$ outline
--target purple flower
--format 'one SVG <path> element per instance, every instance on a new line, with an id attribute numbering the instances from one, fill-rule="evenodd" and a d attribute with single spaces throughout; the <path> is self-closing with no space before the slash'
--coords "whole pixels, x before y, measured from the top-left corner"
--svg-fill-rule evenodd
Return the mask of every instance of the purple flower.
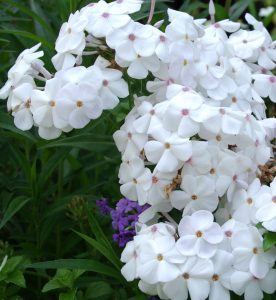
<path id="1" fill-rule="evenodd" d="M 120 247 L 124 247 L 128 241 L 132 240 L 136 234 L 135 229 L 135 225 L 138 220 L 139 214 L 149 207 L 149 205 L 139 206 L 137 202 L 130 200 L 126 198 L 122 198 L 117 204 L 115 209 L 109 207 L 107 199 L 99 199 L 96 203 L 100 210 L 102 214 L 106 215 L 110 214 L 112 221 L 112 227 L 117 232 L 113 234 L 113 239 Z"/>
<path id="2" fill-rule="evenodd" d="M 96 204 L 100 210 L 100 212 L 104 215 L 109 215 L 112 210 L 108 205 L 108 200 L 104 198 L 102 199 L 100 199 L 96 201 Z"/>

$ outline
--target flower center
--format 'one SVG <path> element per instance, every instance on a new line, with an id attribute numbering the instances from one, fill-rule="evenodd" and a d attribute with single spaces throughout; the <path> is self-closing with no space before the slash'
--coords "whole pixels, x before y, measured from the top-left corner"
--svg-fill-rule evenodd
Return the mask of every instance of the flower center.
<path id="1" fill-rule="evenodd" d="M 49 100 L 49 106 L 54 107 L 55 107 L 55 101 L 51 100 L 50 102 Z"/>
<path id="2" fill-rule="evenodd" d="M 220 28 L 220 24 L 219 23 L 215 23 L 214 26 L 216 28 Z"/>
<path id="3" fill-rule="evenodd" d="M 232 103 L 236 103 L 237 101 L 237 99 L 234 95 L 232 98 Z"/>
<path id="4" fill-rule="evenodd" d="M 222 108 L 220 109 L 219 110 L 220 114 L 224 115 L 225 114 L 225 110 Z"/>
<path id="5" fill-rule="evenodd" d="M 130 34 L 129 34 L 128 38 L 130 41 L 134 41 L 136 38 L 134 34 L 132 33 Z"/>
<path id="6" fill-rule="evenodd" d="M 219 279 L 219 275 L 215 274 L 212 276 L 212 280 L 214 281 L 218 281 Z"/>
<path id="7" fill-rule="evenodd" d="M 162 261 L 164 258 L 162 254 L 158 254 L 157 256 L 157 260 L 160 261 Z"/>
<path id="8" fill-rule="evenodd" d="M 197 200 L 198 199 L 197 195 L 192 195 L 191 198 L 193 200 Z"/>
<path id="9" fill-rule="evenodd" d="M 150 111 L 150 115 L 154 115 L 155 114 L 155 110 L 153 109 L 151 110 Z"/>
<path id="10" fill-rule="evenodd" d="M 165 149 L 170 149 L 170 145 L 171 146 L 169 143 L 165 143 L 164 147 L 165 145 Z"/>
<path id="11" fill-rule="evenodd" d="M 237 175 L 234 175 L 232 178 L 233 181 L 236 181 L 238 177 Z"/>
<path id="12" fill-rule="evenodd" d="M 232 236 L 232 231 L 229 230 L 224 232 L 225 236 L 230 237 Z"/>
<path id="13" fill-rule="evenodd" d="M 209 172 L 211 175 L 215 174 L 215 169 L 213 168 L 211 168 Z"/>
<path id="14" fill-rule="evenodd" d="M 153 233 L 157 232 L 157 226 L 153 225 L 151 229 L 152 234 Z"/>
<path id="15" fill-rule="evenodd" d="M 102 86 L 106 86 L 104 87 L 108 86 L 109 82 L 107 80 L 103 80 L 102 84 L 104 85 Z"/>
<path id="16" fill-rule="evenodd" d="M 190 277 L 188 273 L 185 273 L 181 276 L 186 280 L 188 280 Z"/>
<path id="17" fill-rule="evenodd" d="M 28 99 L 25 104 L 26 109 L 27 108 L 30 108 L 31 106 L 31 101 L 32 100 Z"/>
<path id="18" fill-rule="evenodd" d="M 272 198 L 272 202 L 276 204 L 276 196 L 273 196 Z"/>
<path id="19" fill-rule="evenodd" d="M 252 250 L 253 254 L 256 254 L 254 255 L 258 254 L 258 248 L 256 247 L 255 246 Z"/>
<path id="20" fill-rule="evenodd" d="M 132 133 L 128 132 L 127 136 L 130 140 L 132 137 Z"/>
<path id="21" fill-rule="evenodd" d="M 220 142 L 222 139 L 221 135 L 216 135 L 216 137 L 215 137 L 218 142 Z"/>
<path id="22" fill-rule="evenodd" d="M 162 35 L 159 37 L 160 41 L 161 42 L 165 42 L 166 41 L 166 37 L 163 35 Z"/>
<path id="23" fill-rule="evenodd" d="M 267 74 L 267 69 L 263 68 L 261 70 L 262 75 L 263 74 Z"/>
<path id="24" fill-rule="evenodd" d="M 67 31 L 69 35 L 70 34 L 72 33 L 72 29 L 69 27 Z"/>
<path id="25" fill-rule="evenodd" d="M 83 102 L 80 100 L 79 99 L 76 103 L 76 105 L 79 109 L 80 108 L 83 106 Z"/>
<path id="26" fill-rule="evenodd" d="M 276 77 L 275 76 L 271 76 L 269 79 L 271 83 L 276 83 Z"/>
<path id="27" fill-rule="evenodd" d="M 253 202 L 252 198 L 249 198 L 246 200 L 249 205 L 251 205 Z"/>
<path id="28" fill-rule="evenodd" d="M 185 67 L 188 63 L 188 60 L 186 59 L 183 60 L 183 64 Z"/>
<path id="29" fill-rule="evenodd" d="M 102 15 L 103 18 L 108 18 L 110 14 L 106 12 L 105 11 Z"/>
<path id="30" fill-rule="evenodd" d="M 155 176 L 153 176 L 152 179 L 152 183 L 155 184 L 158 182 L 158 178 Z"/>
<path id="31" fill-rule="evenodd" d="M 136 184 L 137 184 L 137 181 L 134 177 L 133 179 L 133 183 Z"/>
<path id="32" fill-rule="evenodd" d="M 201 231 L 197 231 L 196 233 L 196 237 L 199 238 L 200 238 L 204 235 L 203 234 Z"/>
<path id="33" fill-rule="evenodd" d="M 181 113 L 183 116 L 187 116 L 189 114 L 189 110 L 187 109 L 182 109 Z"/>

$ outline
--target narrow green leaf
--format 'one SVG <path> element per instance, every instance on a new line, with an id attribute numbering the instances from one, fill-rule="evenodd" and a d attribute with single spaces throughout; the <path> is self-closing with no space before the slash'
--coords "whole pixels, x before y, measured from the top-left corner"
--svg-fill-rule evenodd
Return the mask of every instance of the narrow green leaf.
<path id="1" fill-rule="evenodd" d="M 32 199 L 28 198 L 24 197 L 26 196 L 20 196 L 12 200 L 4 214 L 4 215 L 0 224 L 0 229 L 4 227 L 7 222 L 28 202 Z"/>
<path id="2" fill-rule="evenodd" d="M 0 29 L 0 33 L 5 34 L 9 34 L 13 35 L 17 37 L 18 36 L 24 37 L 32 40 L 38 42 L 42 43 L 43 45 L 51 50 L 54 50 L 54 46 L 49 41 L 42 37 L 40 37 L 36 35 L 26 31 L 22 31 L 13 29 L 6 28 L 4 29 Z"/>
<path id="3" fill-rule="evenodd" d="M 20 4 L 14 1 L 10 0 L 0 0 L 0 2 L 4 2 L 5 4 L 9 4 L 13 7 L 15 7 L 17 8 L 25 14 L 31 17 L 36 21 L 46 30 L 53 36 L 55 36 L 56 35 L 54 31 L 52 29 L 48 24 L 46 21 L 45 21 L 38 15 L 31 10 L 27 8 L 27 7 Z"/>
<path id="4" fill-rule="evenodd" d="M 104 256 L 119 270 L 121 269 L 120 263 L 117 257 L 112 255 L 112 253 L 110 253 L 109 249 L 104 246 L 99 242 L 92 238 L 86 235 L 76 231 L 73 231 L 77 234 L 93 247 L 97 250 Z"/>
<path id="5" fill-rule="evenodd" d="M 26 268 L 43 269 L 78 269 L 95 272 L 96 273 L 107 275 L 107 276 L 115 278 L 121 282 L 125 282 L 122 279 L 122 275 L 115 269 L 107 265 L 94 260 L 86 259 L 59 259 L 61 260 L 57 260 L 41 262 L 30 264 L 25 266 Z"/>
<path id="6" fill-rule="evenodd" d="M 105 246 L 107 247 L 114 258 L 114 260 L 117 259 L 118 263 L 117 263 L 120 268 L 120 263 L 118 259 L 117 255 L 114 250 L 109 240 L 106 236 L 101 227 L 94 216 L 91 212 L 91 210 L 86 204 L 86 210 L 89 223 L 91 230 L 91 231 L 95 236 L 97 241 L 102 241 Z"/>
<path id="7" fill-rule="evenodd" d="M 250 0 L 243 0 L 236 2 L 231 8 L 229 13 L 230 15 L 230 19 L 234 21 L 238 20 L 240 17 L 244 12 L 247 8 L 249 6 Z"/>

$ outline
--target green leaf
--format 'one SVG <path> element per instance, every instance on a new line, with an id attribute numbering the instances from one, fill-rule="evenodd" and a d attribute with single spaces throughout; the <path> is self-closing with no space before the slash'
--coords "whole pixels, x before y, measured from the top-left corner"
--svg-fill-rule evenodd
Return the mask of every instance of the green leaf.
<path id="1" fill-rule="evenodd" d="M 12 136 L 17 138 L 16 139 L 20 138 L 25 139 L 27 139 L 34 143 L 37 141 L 35 137 L 29 132 L 23 131 L 16 128 L 13 122 L 13 118 L 6 112 L 6 113 L 0 111 L 0 128 L 10 131 L 10 132 L 16 134 Z"/>
<path id="2" fill-rule="evenodd" d="M 113 263 L 116 263 L 117 268 L 120 269 L 121 267 L 121 265 L 117 255 L 112 246 L 109 240 L 106 236 L 101 227 L 94 216 L 91 212 L 91 210 L 86 204 L 86 210 L 89 223 L 91 230 L 91 232 L 95 235 L 96 239 L 96 240 L 101 242 L 109 249 L 110 253 L 110 254 L 113 258 Z"/>
<path id="3" fill-rule="evenodd" d="M 107 247 L 106 247 L 99 242 L 92 238 L 79 232 L 75 231 L 73 231 L 77 234 L 87 242 L 93 247 L 97 250 L 104 256 L 119 270 L 121 269 L 121 266 L 117 256 L 114 257 Z"/>
<path id="4" fill-rule="evenodd" d="M 38 182 L 39 189 L 41 189 L 42 186 L 47 183 L 47 181 L 60 163 L 61 162 L 67 157 L 70 150 L 71 149 L 58 149 L 55 154 L 51 156 L 51 157 L 43 167 L 43 168 L 39 177 Z"/>
<path id="5" fill-rule="evenodd" d="M 5 281 L 8 283 L 12 283 L 20 287 L 25 288 L 26 286 L 25 278 L 24 277 L 22 271 L 18 270 L 17 270 L 13 272 L 12 272 Z"/>
<path id="6" fill-rule="evenodd" d="M 251 0 L 242 0 L 237 2 L 231 7 L 230 12 L 230 19 L 234 21 L 238 20 L 240 17 L 245 11 L 249 5 L 250 1 Z"/>
<path id="7" fill-rule="evenodd" d="M 94 282 L 88 285 L 85 295 L 85 299 L 96 299 L 99 297 L 100 297 L 113 294 L 113 290 L 109 284 L 105 282 L 101 281 L 97 282 Z"/>
<path id="8" fill-rule="evenodd" d="M 44 286 L 42 290 L 42 292 L 46 292 L 50 291 L 54 289 L 63 288 L 67 288 L 72 289 L 74 284 L 74 282 L 79 276 L 85 272 L 84 270 L 73 270 L 73 271 L 65 269 L 58 269 L 55 276 L 47 283 Z"/>
<path id="9" fill-rule="evenodd" d="M 267 251 L 271 249 L 276 243 L 276 232 L 268 232 L 264 234 L 263 247 L 264 251 Z"/>
<path id="10" fill-rule="evenodd" d="M 7 222 L 27 203 L 32 199 L 28 198 L 24 197 L 26 196 L 19 196 L 11 201 L 7 209 L 4 214 L 4 215 L 0 224 L 0 229 L 4 227 Z"/>
<path id="11" fill-rule="evenodd" d="M 41 262 L 30 264 L 25 266 L 26 268 L 43 269 L 77 269 L 95 272 L 95 273 L 107 275 L 107 276 L 115 278 L 121 282 L 126 282 L 122 280 L 122 275 L 115 269 L 107 265 L 97 261 L 88 259 L 59 259 L 61 260 L 57 260 Z"/>
<path id="12" fill-rule="evenodd" d="M 74 136 L 60 139 L 46 144 L 40 147 L 42 149 L 51 148 L 56 147 L 54 148 L 63 147 L 68 147 L 72 148 L 74 147 L 83 149 L 91 151 L 102 151 L 103 148 L 107 148 L 111 146 L 114 146 L 114 142 L 112 141 L 112 137 L 106 135 L 98 134 L 81 134 Z"/>
<path id="13" fill-rule="evenodd" d="M 76 298 L 75 298 L 77 290 L 76 289 L 71 291 L 70 291 L 66 293 L 61 293 L 59 296 L 59 300 L 76 300 Z"/>
<path id="14" fill-rule="evenodd" d="M 4 29 L 0 29 L 0 33 L 5 34 L 9 34 L 13 35 L 17 37 L 19 36 L 22 37 L 27 38 L 34 41 L 38 43 L 42 43 L 43 45 L 51 50 L 54 50 L 54 46 L 46 39 L 42 37 L 40 37 L 36 35 L 26 31 L 17 30 L 10 28 L 6 28 Z"/>
<path id="15" fill-rule="evenodd" d="M 12 7 L 16 7 L 17 8 L 25 14 L 31 17 L 36 21 L 46 30 L 53 36 L 55 36 L 55 34 L 51 27 L 50 27 L 46 21 L 45 21 L 38 15 L 31 10 L 27 8 L 27 7 L 20 4 L 14 1 L 8 0 L 0 0 L 0 2 L 4 2 L 6 4 L 11 4 Z"/>

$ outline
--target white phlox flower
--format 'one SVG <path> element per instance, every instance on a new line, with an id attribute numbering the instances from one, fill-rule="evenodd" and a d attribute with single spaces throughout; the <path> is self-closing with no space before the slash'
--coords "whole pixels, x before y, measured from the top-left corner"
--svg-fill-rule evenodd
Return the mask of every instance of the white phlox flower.
<path id="1" fill-rule="evenodd" d="M 269 271 L 270 268 L 274 265 L 276 257 L 275 254 L 276 254 L 275 247 L 265 253 L 262 246 L 263 240 L 262 236 L 256 227 L 249 227 L 245 229 L 236 232 L 232 239 L 231 244 L 233 249 L 234 261 L 234 266 L 236 270 L 243 271 L 249 271 L 256 277 L 261 279 L 265 277 Z"/>
<path id="2" fill-rule="evenodd" d="M 257 207 L 256 218 L 258 221 L 262 222 L 262 224 L 267 230 L 271 231 L 276 232 L 276 184 L 276 180 L 275 177 L 273 181 L 270 185 L 270 188 L 266 189 L 263 189 L 263 192 L 257 195 L 256 204 Z"/>
<path id="3" fill-rule="evenodd" d="M 202 258 L 209 258 L 215 255 L 217 249 L 217 245 L 223 240 L 223 234 L 221 229 L 218 224 L 213 222 L 214 218 L 212 214 L 208 211 L 198 210 L 190 216 L 184 216 L 180 222 L 178 229 L 180 238 L 177 242 L 177 250 L 184 255 L 191 256 L 196 255 Z"/>

